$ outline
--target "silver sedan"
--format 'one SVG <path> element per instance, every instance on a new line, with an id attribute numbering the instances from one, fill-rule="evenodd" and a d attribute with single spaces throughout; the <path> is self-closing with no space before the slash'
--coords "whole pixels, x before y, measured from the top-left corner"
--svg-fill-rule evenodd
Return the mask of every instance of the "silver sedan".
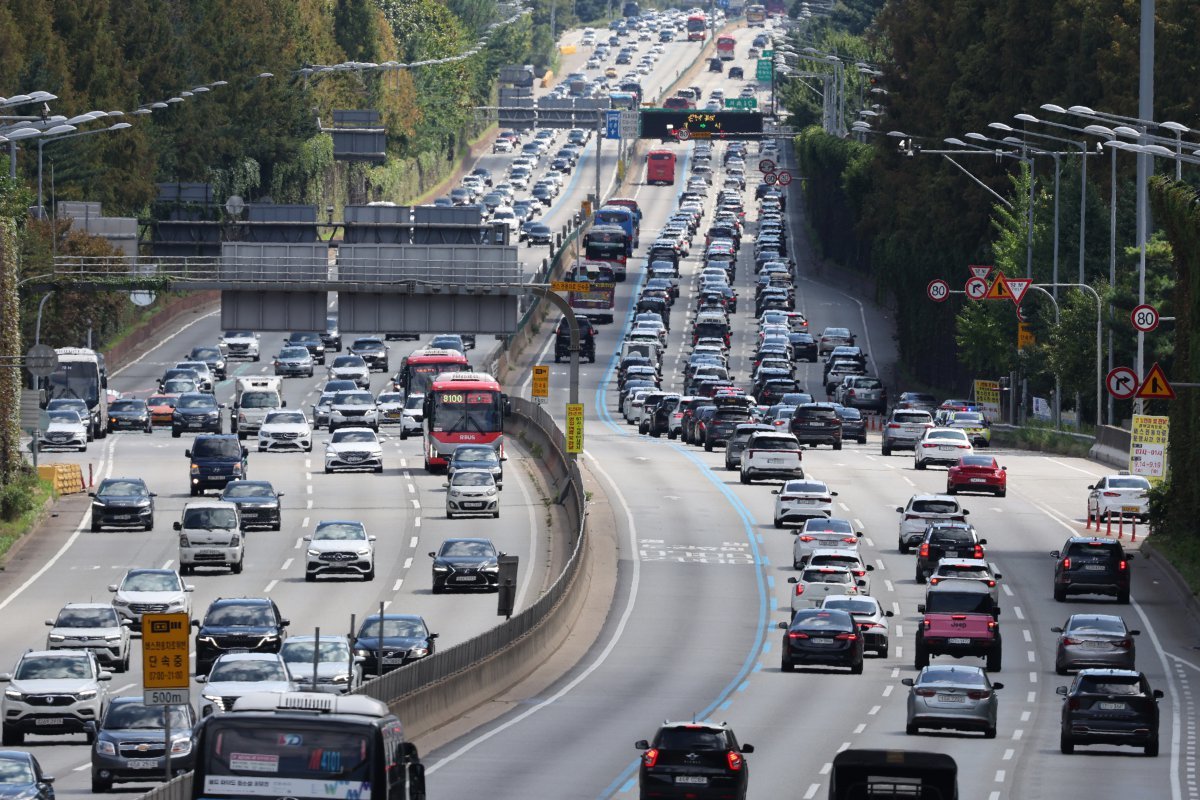
<path id="1" fill-rule="evenodd" d="M 992 683 L 984 669 L 976 666 L 936 665 L 923 668 L 917 678 L 904 678 L 902 684 L 911 687 L 908 699 L 906 732 L 909 736 L 918 734 L 921 728 L 929 728 L 983 731 L 984 738 L 995 739 L 998 701 L 996 691 L 1003 688 L 1003 683 Z"/>
<path id="2" fill-rule="evenodd" d="M 1059 634 L 1056 649 L 1055 670 L 1058 675 L 1066 675 L 1071 670 L 1090 667 L 1099 667 L 1134 670 L 1136 650 L 1133 637 L 1141 634 L 1139 630 L 1128 628 L 1122 617 L 1114 615 L 1092 614 L 1075 614 L 1070 617 L 1064 626 L 1050 629 Z"/>

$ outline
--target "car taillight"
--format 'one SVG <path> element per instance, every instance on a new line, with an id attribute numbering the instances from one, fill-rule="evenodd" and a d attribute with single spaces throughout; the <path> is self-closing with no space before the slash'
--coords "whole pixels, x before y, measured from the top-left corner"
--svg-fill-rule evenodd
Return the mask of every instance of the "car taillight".
<path id="1" fill-rule="evenodd" d="M 974 559 L 981 559 L 984 557 L 983 548 L 979 543 L 974 546 Z"/>
<path id="2" fill-rule="evenodd" d="M 995 580 L 989 579 L 986 582 L 989 587 L 995 587 L 996 583 Z"/>
<path id="3" fill-rule="evenodd" d="M 931 577 L 929 581 L 930 585 L 936 585 L 942 580 L 938 577 Z"/>
<path id="4" fill-rule="evenodd" d="M 1125 571 L 1127 568 L 1127 564 L 1126 560 L 1122 559 L 1119 563 L 1118 567 L 1119 571 Z"/>
<path id="5" fill-rule="evenodd" d="M 935 691 L 931 689 L 918 688 L 914 689 L 914 693 L 918 696 L 925 697 L 931 697 L 935 695 Z"/>
<path id="6" fill-rule="evenodd" d="M 799 538 L 800 541 L 805 542 L 811 542 L 816 540 L 816 537 L 808 535 L 801 535 Z"/>
<path id="7" fill-rule="evenodd" d="M 867 572 L 863 569 L 856 569 L 852 571 L 855 576 L 860 577 L 864 576 Z"/>
<path id="8" fill-rule="evenodd" d="M 780 499 L 785 502 L 792 502 L 797 500 L 801 498 L 793 496 L 782 496 Z"/>
<path id="9" fill-rule="evenodd" d="M 971 446 L 968 444 L 959 444 L 961 445 L 956 445 L 957 449 L 970 449 Z"/>
<path id="10" fill-rule="evenodd" d="M 855 395 L 855 391 L 854 389 L 850 389 L 847 393 L 849 397 L 854 397 Z"/>
<path id="11" fill-rule="evenodd" d="M 839 641 L 855 641 L 858 639 L 858 635 L 855 633 L 838 633 L 834 638 Z"/>
<path id="12" fill-rule="evenodd" d="M 1063 569 L 1068 570 L 1071 568 L 1071 559 L 1068 557 L 1063 559 Z"/>
<path id="13" fill-rule="evenodd" d="M 900 429 L 901 425 L 897 423 L 889 423 L 887 427 L 894 430 L 896 429 Z"/>
<path id="14" fill-rule="evenodd" d="M 845 543 L 853 544 L 857 544 L 857 538 L 848 536 L 846 537 L 842 537 L 841 541 Z"/>
<path id="15" fill-rule="evenodd" d="M 955 620 L 964 620 L 967 618 L 965 614 L 954 614 L 951 618 Z"/>
<path id="16" fill-rule="evenodd" d="M 905 518 L 906 521 L 911 520 L 920 519 L 919 515 L 913 514 L 907 514 L 906 513 Z"/>
<path id="17" fill-rule="evenodd" d="M 1122 648 L 1127 649 L 1133 646 L 1132 639 L 1128 638 L 1112 642 L 1114 646 Z"/>
<path id="18" fill-rule="evenodd" d="M 827 503 L 832 502 L 832 498 L 830 497 L 822 497 L 817 499 L 820 500 L 818 501 Z"/>
<path id="19" fill-rule="evenodd" d="M 967 695 L 970 699 L 977 700 L 981 700 L 989 698 L 991 695 L 991 690 L 969 690 Z"/>
<path id="20" fill-rule="evenodd" d="M 727 761 L 729 769 L 733 771 L 738 771 L 742 768 L 743 762 L 743 757 L 736 751 L 731 750 L 727 752 Z"/>
<path id="21" fill-rule="evenodd" d="M 794 593 L 797 597 L 804 593 L 805 589 L 804 585 L 799 583 L 795 585 L 795 589 Z"/>
<path id="22" fill-rule="evenodd" d="M 792 631 L 788 633 L 789 639 L 807 639 L 809 638 L 808 634 L 800 631 Z"/>
<path id="23" fill-rule="evenodd" d="M 1078 710 L 1080 707 L 1080 703 L 1079 698 L 1073 697 L 1068 699 L 1068 708 L 1071 710 Z"/>
<path id="24" fill-rule="evenodd" d="M 1081 640 L 1069 637 L 1065 637 L 1063 640 L 1063 644 L 1069 646 L 1075 646 L 1080 644 Z"/>
<path id="25" fill-rule="evenodd" d="M 931 629 L 931 623 L 928 619 L 922 620 L 923 629 L 927 631 Z"/>
<path id="26" fill-rule="evenodd" d="M 929 554 L 929 547 L 928 543 L 924 543 L 920 546 L 919 553 L 919 557 L 924 558 L 928 558 Z"/>
<path id="27" fill-rule="evenodd" d="M 994 620 L 989 620 L 988 627 L 989 631 L 995 631 L 998 626 L 997 622 Z"/>
<path id="28" fill-rule="evenodd" d="M 922 446 L 924 448 L 930 448 L 937 447 L 938 445 L 934 443 L 923 443 Z"/>
<path id="29" fill-rule="evenodd" d="M 659 752 L 656 748 L 649 748 L 643 755 L 643 765 L 648 768 L 653 768 L 656 764 Z"/>
<path id="30" fill-rule="evenodd" d="M 1102 496 L 1109 497 L 1118 497 L 1121 495 L 1117 492 L 1109 491 L 1105 491 Z"/>

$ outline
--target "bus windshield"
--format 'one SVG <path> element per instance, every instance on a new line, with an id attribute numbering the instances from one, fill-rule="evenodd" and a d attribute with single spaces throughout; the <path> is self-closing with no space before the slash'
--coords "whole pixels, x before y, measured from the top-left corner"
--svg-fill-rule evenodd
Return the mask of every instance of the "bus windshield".
<path id="1" fill-rule="evenodd" d="M 265 724 L 231 716 L 230 720 L 214 719 L 208 723 L 204 791 L 206 795 L 242 795 L 265 793 L 295 797 L 321 797 L 327 800 L 371 800 L 372 740 L 362 731 L 330 725 L 327 721 L 306 722 L 289 718 L 285 733 L 277 725 Z M 247 786 L 247 782 L 263 782 L 263 792 Z"/>
<path id="2" fill-rule="evenodd" d="M 624 261 L 628 250 L 628 236 L 622 231 L 602 231 L 592 230 L 585 236 L 585 258 L 589 260 L 602 261 Z"/>
<path id="3" fill-rule="evenodd" d="M 469 390 L 454 390 L 434 392 L 431 416 L 431 431 L 436 432 L 465 432 L 490 433 L 502 430 L 502 414 L 500 393 L 493 391 Z"/>
<path id="4" fill-rule="evenodd" d="M 84 400 L 90 408 L 99 404 L 100 380 L 99 369 L 96 363 L 83 361 L 68 361 L 60 360 L 58 366 L 48 379 L 47 399 L 67 398 Z"/>
<path id="5" fill-rule="evenodd" d="M 832 800 L 957 800 L 957 766 L 952 757 L 941 753 L 897 750 L 851 750 L 842 751 L 834 757 L 828 797 Z"/>
<path id="6" fill-rule="evenodd" d="M 460 363 L 443 362 L 437 363 L 409 364 L 407 368 L 407 375 L 405 389 L 407 395 L 426 394 L 438 376 L 447 373 L 460 371 L 466 367 L 466 358 Z"/>

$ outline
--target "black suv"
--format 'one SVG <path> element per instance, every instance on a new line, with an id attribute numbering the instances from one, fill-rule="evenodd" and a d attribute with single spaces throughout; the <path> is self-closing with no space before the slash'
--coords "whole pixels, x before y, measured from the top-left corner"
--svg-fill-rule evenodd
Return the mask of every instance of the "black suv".
<path id="1" fill-rule="evenodd" d="M 820 444 L 829 444 L 836 450 L 842 450 L 842 423 L 833 406 L 827 404 L 811 403 L 798 406 L 791 419 L 790 431 L 801 444 L 815 445 Z"/>
<path id="2" fill-rule="evenodd" d="M 96 489 L 88 494 L 92 498 L 91 511 L 91 530 L 98 533 L 104 525 L 122 527 L 140 527 L 147 531 L 153 530 L 155 505 L 154 499 L 157 495 L 149 490 L 142 478 L 109 478 L 103 480 Z"/>
<path id="3" fill-rule="evenodd" d="M 1073 754 L 1076 744 L 1124 744 L 1143 747 L 1146 756 L 1157 757 L 1159 750 L 1159 717 L 1158 700 L 1164 696 L 1162 690 L 1152 690 L 1144 674 L 1138 671 L 1114 669 L 1085 669 L 1080 671 L 1070 687 L 1060 686 L 1055 691 L 1063 697 L 1060 736 L 1060 749 L 1063 754 Z"/>
<path id="4" fill-rule="evenodd" d="M 968 523 L 948 522 L 934 522 L 926 528 L 924 539 L 919 546 L 914 579 L 919 583 L 924 583 L 934 571 L 942 558 L 956 558 L 984 560 L 987 540 L 979 537 L 974 527 Z"/>
<path id="5" fill-rule="evenodd" d="M 313 359 L 317 364 L 324 365 L 326 349 L 322 335 L 317 332 L 292 332 L 283 342 L 288 346 L 303 346 L 308 349 Z"/>
<path id="6" fill-rule="evenodd" d="M 596 358 L 595 343 L 596 329 L 589 318 L 578 314 L 576 318 L 579 326 L 580 348 L 580 359 L 586 358 L 589 363 L 595 363 Z M 554 359 L 557 364 L 561 360 L 570 358 L 570 327 L 566 317 L 561 317 L 556 328 L 555 349 Z"/>
<path id="7" fill-rule="evenodd" d="M 727 724 L 684 722 L 664 722 L 651 741 L 641 740 L 635 743 L 635 748 L 642 751 L 639 770 L 639 793 L 642 798 L 745 798 L 748 790 L 748 764 L 743 755 L 755 752 L 752 744 L 740 744 Z"/>
<path id="8" fill-rule="evenodd" d="M 681 401 L 681 396 L 674 394 L 669 394 L 660 401 L 649 416 L 648 427 L 648 432 L 651 437 L 658 438 L 665 433 L 673 439 L 674 435 L 670 433 L 670 421 Z"/>
<path id="9" fill-rule="evenodd" d="M 369 371 L 376 371 L 389 372 L 389 347 L 380 339 L 376 337 L 363 337 L 354 340 L 348 349 L 348 353 L 360 356 L 367 365 Z"/>
<path id="10" fill-rule="evenodd" d="M 195 496 L 203 494 L 206 489 L 213 488 L 223 489 L 231 481 L 247 478 L 248 449 L 242 445 L 237 435 L 233 434 L 221 435 L 205 434 L 195 438 L 192 448 L 185 450 L 185 455 L 190 461 L 190 495 Z"/>
<path id="11" fill-rule="evenodd" d="M 1118 603 L 1128 604 L 1130 596 L 1131 571 L 1128 563 L 1135 555 L 1125 552 L 1120 542 L 1111 539 L 1091 537 L 1072 537 L 1066 542 L 1061 551 L 1052 551 L 1050 555 L 1056 559 L 1053 594 L 1056 601 L 1061 602 L 1066 600 L 1068 594 L 1095 594 L 1114 595 Z"/>
<path id="12" fill-rule="evenodd" d="M 732 439 L 740 425 L 753 422 L 749 407 L 732 406 L 734 407 L 719 407 L 711 419 L 705 423 L 704 449 L 709 452 L 713 451 L 714 446 L 725 446 Z"/>
<path id="13" fill-rule="evenodd" d="M 184 431 L 201 433 L 205 432 L 220 434 L 223 428 L 222 417 L 222 409 L 226 406 L 217 402 L 214 395 L 206 392 L 189 392 L 179 396 L 175 404 L 172 416 L 172 437 L 179 438 Z"/>
<path id="14" fill-rule="evenodd" d="M 325 332 L 321 333 L 321 339 L 327 351 L 342 352 L 342 339 L 339 327 L 339 318 L 336 316 L 328 316 L 326 319 L 326 328 Z"/>
<path id="15" fill-rule="evenodd" d="M 197 627 L 195 670 L 197 675 L 206 675 L 217 658 L 227 652 L 279 653 L 290 621 L 282 617 L 274 601 L 268 598 L 219 598 L 211 603 L 202 621 L 194 619 L 192 624 Z"/>

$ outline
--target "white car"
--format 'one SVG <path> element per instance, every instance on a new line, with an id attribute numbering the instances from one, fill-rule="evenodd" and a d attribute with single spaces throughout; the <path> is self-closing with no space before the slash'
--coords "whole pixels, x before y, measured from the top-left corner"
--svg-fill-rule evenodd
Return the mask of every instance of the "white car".
<path id="1" fill-rule="evenodd" d="M 407 397 L 405 401 L 404 414 L 402 419 L 400 439 L 404 440 L 409 436 L 421 436 L 423 432 L 424 406 L 425 394 L 412 394 Z"/>
<path id="2" fill-rule="evenodd" d="M 774 516 L 774 528 L 783 528 L 786 522 L 803 522 L 812 517 L 820 516 L 831 517 L 833 513 L 833 499 L 838 493 L 832 490 L 822 481 L 811 479 L 786 481 L 781 488 L 772 492 L 776 497 Z"/>
<path id="3" fill-rule="evenodd" d="M 382 391 L 375 399 L 380 425 L 389 424 L 402 425 L 405 407 L 405 396 L 402 392 Z"/>
<path id="4" fill-rule="evenodd" d="M 357 427 L 348 427 L 335 430 L 326 445 L 324 472 L 328 474 L 338 470 L 361 470 L 370 469 L 377 473 L 383 472 L 382 447 L 376 432 L 369 428 Z"/>
<path id="5" fill-rule="evenodd" d="M 756 479 L 768 478 L 803 479 L 802 453 L 797 438 L 790 433 L 774 432 L 760 432 L 752 435 L 743 452 L 740 467 L 740 481 L 744 484 L 752 483 Z"/>
<path id="6" fill-rule="evenodd" d="M 821 608 L 842 610 L 851 614 L 864 640 L 864 649 L 873 651 L 881 658 L 887 658 L 889 647 L 889 624 L 886 620 L 894 615 L 891 610 L 884 611 L 877 600 L 872 596 L 861 594 L 857 596 L 829 596 L 822 603 Z"/>
<path id="7" fill-rule="evenodd" d="M 363 389 L 368 388 L 370 384 L 370 367 L 361 356 L 348 354 L 337 356 L 328 368 L 328 379 L 333 380 L 352 380 Z"/>
<path id="8" fill-rule="evenodd" d="M 510 139 L 506 138 L 499 138 L 493 143 L 492 150 L 492 154 L 501 153 L 509 153 L 513 151 L 514 145 Z"/>
<path id="9" fill-rule="evenodd" d="M 811 566 L 805 568 L 799 577 L 788 578 L 788 583 L 792 585 L 790 607 L 793 614 L 804 608 L 818 608 L 828 596 L 859 595 L 861 581 L 856 580 L 852 572 L 844 567 L 819 567 Z"/>
<path id="10" fill-rule="evenodd" d="M 187 613 L 190 617 L 191 603 L 189 594 L 195 590 L 191 584 L 184 584 L 177 571 L 167 569 L 137 568 L 128 570 L 120 583 L 109 585 L 108 590 L 114 594 L 112 605 L 124 620 L 129 620 L 133 628 L 140 630 L 142 615 L 146 613 Z"/>
<path id="11" fill-rule="evenodd" d="M 379 427 L 379 412 L 373 396 L 367 390 L 350 390 L 337 393 L 329 405 L 328 420 L 328 427 L 331 432 L 344 427 L 367 427 L 377 431 Z"/>
<path id="12" fill-rule="evenodd" d="M 914 449 L 914 469 L 923 470 L 930 464 L 957 465 L 962 456 L 974 454 L 974 449 L 968 436 L 963 430 L 948 428 L 934 428 L 926 431 Z"/>
<path id="13" fill-rule="evenodd" d="M 515 167 L 510 171 L 509 178 L 510 183 L 517 189 L 524 190 L 528 190 L 530 186 L 531 170 L 527 167 Z"/>
<path id="14" fill-rule="evenodd" d="M 1117 516 L 1133 516 L 1143 520 L 1147 518 L 1149 507 L 1148 493 L 1151 488 L 1149 481 L 1143 476 L 1121 473 L 1101 478 L 1098 482 L 1088 487 L 1087 510 L 1089 519 L 1104 519 L 1110 514 Z"/>
<path id="15" fill-rule="evenodd" d="M 27 734 L 56 736 L 71 733 L 86 733 L 89 743 L 95 740 L 95 730 L 88 730 L 90 724 L 99 720 L 108 705 L 110 692 L 106 683 L 112 679 L 112 672 L 103 671 L 93 654 L 85 650 L 58 650 L 38 651 L 30 650 L 23 653 L 12 673 L 0 673 L 0 681 L 7 684 L 0 707 L 3 714 L 3 744 L 5 748 L 22 744 Z"/>
<path id="16" fill-rule="evenodd" d="M 452 519 L 459 515 L 491 515 L 494 519 L 499 517 L 498 491 L 495 479 L 490 470 L 478 469 L 458 469 L 444 486 L 447 488 L 445 513 L 447 518 Z"/>
<path id="17" fill-rule="evenodd" d="M 855 530 L 851 522 L 847 519 L 818 517 L 806 519 L 803 528 L 799 529 L 793 546 L 793 568 L 801 569 L 816 548 L 856 549 L 864 532 Z"/>
<path id="18" fill-rule="evenodd" d="M 203 684 L 201 693 L 206 702 L 202 703 L 202 715 L 206 716 L 212 711 L 229 711 L 239 697 L 252 693 L 261 692 L 281 693 L 298 691 L 299 687 L 291 678 L 284 660 L 276 653 L 237 652 L 222 654 L 213 664 L 206 676 L 198 676 L 195 680 Z"/>
<path id="19" fill-rule="evenodd" d="M 999 582 L 1002 577 L 999 573 L 994 572 L 990 564 L 984 560 L 963 558 L 941 558 L 927 580 L 931 585 L 935 585 L 943 580 L 951 578 L 977 580 L 986 584 L 990 590 L 994 607 L 999 608 Z"/>
<path id="20" fill-rule="evenodd" d="M 806 567 L 841 567 L 850 570 L 861 589 L 861 593 L 870 594 L 870 577 L 868 573 L 874 570 L 874 565 L 866 564 L 858 550 L 857 546 L 846 548 L 815 548 L 806 563 Z"/>
<path id="21" fill-rule="evenodd" d="M 640 412 L 644 395 L 652 391 L 659 391 L 650 387 L 636 389 L 628 394 L 625 399 L 622 408 L 622 413 L 625 419 L 628 424 L 635 424 Z"/>
<path id="22" fill-rule="evenodd" d="M 277 450 L 312 452 L 312 428 L 305 414 L 298 410 L 291 411 L 285 409 L 269 411 L 260 426 L 258 433 L 258 452 Z"/>
<path id="23" fill-rule="evenodd" d="M 45 450 L 54 448 L 73 449 L 83 452 L 87 451 L 88 427 L 79 413 L 69 409 L 54 409 L 46 412 L 48 423 L 38 434 L 38 449 Z"/>
<path id="24" fill-rule="evenodd" d="M 512 207 L 507 205 L 497 207 L 492 214 L 492 222 L 505 224 L 509 229 L 510 233 L 510 237 L 518 234 L 520 224 Z"/>
<path id="25" fill-rule="evenodd" d="M 931 522 L 943 520 L 965 522 L 965 518 L 970 512 L 962 507 L 956 497 L 934 494 L 921 494 L 911 496 L 906 506 L 896 508 L 897 513 L 901 515 L 898 536 L 898 545 L 901 553 L 908 553 L 912 547 L 919 545 L 923 539 L 926 528 Z"/>
<path id="26" fill-rule="evenodd" d="M 47 635 L 46 650 L 66 649 L 91 651 L 102 665 L 120 672 L 127 672 L 130 664 L 130 641 L 129 622 L 121 619 L 111 604 L 93 603 L 68 603 L 59 612 L 56 618 L 44 620 L 50 629 Z"/>
<path id="27" fill-rule="evenodd" d="M 324 693 L 345 694 L 355 691 L 363 681 L 361 658 L 352 656 L 350 642 L 347 636 L 322 634 L 319 638 L 311 635 L 289 636 L 282 645 L 280 653 L 286 664 L 290 676 L 299 686 L 302 691 L 315 691 Z M 314 672 L 314 654 L 317 658 Z"/>
<path id="28" fill-rule="evenodd" d="M 219 339 L 218 346 L 228 360 L 237 359 L 248 359 L 256 363 L 260 360 L 259 335 L 250 331 L 232 330 L 225 331 L 223 336 Z"/>
<path id="29" fill-rule="evenodd" d="M 305 580 L 312 583 L 320 575 L 357 575 L 370 582 L 375 576 L 375 536 L 368 535 L 363 523 L 355 521 L 323 521 L 318 523 L 312 535 L 303 537 L 307 544 Z"/>

